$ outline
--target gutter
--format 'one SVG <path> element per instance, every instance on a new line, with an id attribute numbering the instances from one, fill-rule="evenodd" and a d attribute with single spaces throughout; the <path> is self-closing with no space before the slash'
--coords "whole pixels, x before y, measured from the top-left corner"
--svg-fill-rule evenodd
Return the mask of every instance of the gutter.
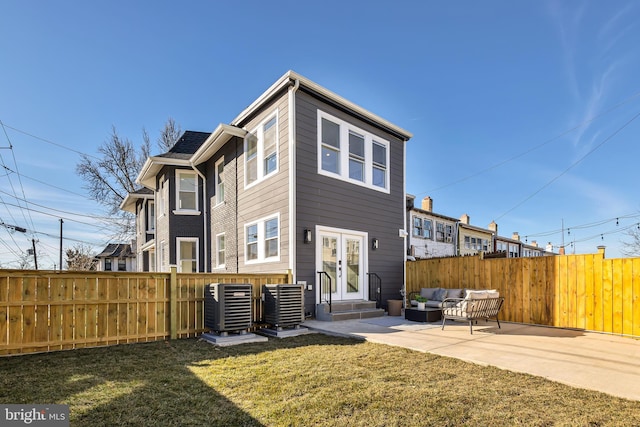
<path id="1" fill-rule="evenodd" d="M 288 94 L 289 108 L 288 115 L 289 151 L 289 222 L 293 225 L 289 227 L 289 244 L 290 248 L 289 263 L 289 268 L 292 273 L 293 283 L 297 283 L 297 245 L 296 241 L 297 217 L 296 213 L 297 195 L 297 191 L 296 184 L 297 180 L 296 167 L 297 162 L 296 155 L 297 136 L 296 133 L 296 109 L 295 96 L 300 84 L 299 80 L 296 78 L 294 85 L 289 87 Z"/>

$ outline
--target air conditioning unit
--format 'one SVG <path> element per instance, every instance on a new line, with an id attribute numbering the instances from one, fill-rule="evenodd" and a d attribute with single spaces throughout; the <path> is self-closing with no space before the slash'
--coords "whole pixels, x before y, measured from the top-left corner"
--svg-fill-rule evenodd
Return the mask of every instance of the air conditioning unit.
<path id="1" fill-rule="evenodd" d="M 245 332 L 252 326 L 252 284 L 231 284 L 215 283 L 206 285 L 205 290 L 204 308 L 205 312 L 205 327 L 215 332 L 225 334 L 232 331 Z"/>
<path id="2" fill-rule="evenodd" d="M 272 325 L 277 328 L 296 326 L 304 322 L 304 290 L 303 285 L 293 284 L 269 284 L 263 286 L 264 310 L 264 317 L 267 324 Z"/>

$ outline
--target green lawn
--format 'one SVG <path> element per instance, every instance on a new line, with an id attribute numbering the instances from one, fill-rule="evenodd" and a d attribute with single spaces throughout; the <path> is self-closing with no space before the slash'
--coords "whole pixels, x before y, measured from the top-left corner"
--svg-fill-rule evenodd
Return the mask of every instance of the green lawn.
<path id="1" fill-rule="evenodd" d="M 57 403 L 70 405 L 71 426 L 215 425 L 226 426 L 253 425 L 346 426 L 350 425 L 379 426 L 471 425 L 476 426 L 523 425 L 640 426 L 640 403 L 573 388 L 536 377 L 399 348 L 315 334 L 260 343 L 221 348 L 193 339 L 149 343 L 0 358 L 0 403 Z"/>

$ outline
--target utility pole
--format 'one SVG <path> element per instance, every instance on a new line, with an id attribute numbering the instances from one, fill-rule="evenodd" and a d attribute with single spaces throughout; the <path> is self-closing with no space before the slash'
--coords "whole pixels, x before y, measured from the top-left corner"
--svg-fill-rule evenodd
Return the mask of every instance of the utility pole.
<path id="1" fill-rule="evenodd" d="M 63 267 L 62 261 L 63 253 L 63 220 L 61 217 L 60 222 L 60 242 L 59 257 L 59 261 L 60 271 L 62 271 Z"/>
<path id="2" fill-rule="evenodd" d="M 35 270 L 38 270 L 37 258 L 35 242 L 35 239 L 32 239 L 33 251 L 34 258 Z"/>

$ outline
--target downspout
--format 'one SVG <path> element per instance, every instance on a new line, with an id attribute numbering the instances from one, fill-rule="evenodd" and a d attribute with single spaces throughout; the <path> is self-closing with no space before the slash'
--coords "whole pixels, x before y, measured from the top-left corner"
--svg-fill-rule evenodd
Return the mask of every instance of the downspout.
<path id="1" fill-rule="evenodd" d="M 407 238 L 408 234 L 407 227 L 409 213 L 407 209 L 407 205 L 406 200 L 407 200 L 406 185 L 406 146 L 407 140 L 403 140 L 403 197 L 402 201 L 403 219 L 403 255 L 402 260 L 403 264 L 403 282 L 401 291 L 402 301 L 402 307 L 406 309 L 406 298 L 407 294 L 406 290 L 407 270 L 406 266 L 407 262 Z"/>
<path id="2" fill-rule="evenodd" d="M 190 162 L 190 165 L 197 175 L 201 177 L 203 182 L 203 202 L 202 200 L 203 208 L 203 225 L 204 247 L 204 272 L 207 273 L 208 271 L 208 243 L 207 220 L 207 202 L 206 204 L 207 193 L 206 178 L 192 162 Z"/>
<path id="3" fill-rule="evenodd" d="M 289 228 L 289 244 L 290 248 L 289 263 L 289 269 L 291 272 L 294 283 L 297 283 L 297 271 L 296 267 L 297 255 L 296 232 L 297 226 L 296 206 L 297 198 L 297 189 L 296 185 L 297 179 L 296 168 L 297 164 L 296 151 L 297 140 L 296 129 L 296 111 L 295 96 L 300 84 L 299 79 L 295 79 L 294 85 L 289 87 L 288 98 L 289 109 L 288 114 L 289 152 L 289 220 L 291 225 Z"/>

